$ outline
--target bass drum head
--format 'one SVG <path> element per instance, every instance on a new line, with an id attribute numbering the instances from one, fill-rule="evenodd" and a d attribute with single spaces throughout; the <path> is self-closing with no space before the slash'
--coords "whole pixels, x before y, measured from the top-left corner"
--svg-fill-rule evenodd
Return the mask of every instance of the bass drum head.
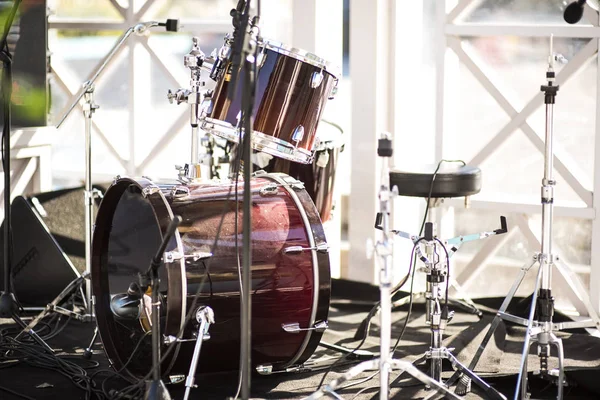
<path id="1" fill-rule="evenodd" d="M 126 296 L 130 285 L 140 282 L 139 275 L 146 273 L 154 256 L 160 245 L 170 217 L 166 202 L 161 201 L 161 195 L 156 193 L 151 198 L 141 195 L 145 187 L 152 187 L 151 182 L 146 180 L 135 181 L 125 178 L 116 181 L 107 191 L 97 215 L 93 240 L 92 263 L 92 282 L 95 301 L 95 312 L 100 335 L 109 360 L 117 370 L 122 368 L 131 375 L 139 377 L 149 372 L 152 363 L 151 354 L 151 327 L 145 320 L 144 299 L 148 305 L 149 296 L 145 295 L 142 301 Z M 167 292 L 178 293 L 177 286 L 181 287 L 180 274 L 171 274 L 172 270 L 180 268 L 178 264 L 161 265 L 159 270 L 161 301 L 161 329 L 164 334 L 168 326 L 178 325 L 179 316 L 167 315 Z M 176 232 L 177 239 L 173 239 L 167 248 L 173 250 L 179 238 Z M 169 284 L 176 284 L 175 289 Z"/>

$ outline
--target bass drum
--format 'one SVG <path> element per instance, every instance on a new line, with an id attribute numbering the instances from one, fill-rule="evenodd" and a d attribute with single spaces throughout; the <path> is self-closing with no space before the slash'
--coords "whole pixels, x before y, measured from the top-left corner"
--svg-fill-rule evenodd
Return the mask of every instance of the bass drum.
<path id="1" fill-rule="evenodd" d="M 114 367 L 139 378 L 151 370 L 151 343 L 144 311 L 144 300 L 127 290 L 148 267 L 173 216 L 180 215 L 183 220 L 166 251 L 185 255 L 160 266 L 161 329 L 164 336 L 176 336 L 182 330 L 182 339 L 193 339 L 197 326 L 194 315 L 199 306 L 211 306 L 216 322 L 209 327 L 210 339 L 203 343 L 197 372 L 213 372 L 238 369 L 240 336 L 240 286 L 237 255 L 242 253 L 242 212 L 243 182 L 239 182 L 237 204 L 235 182 L 226 181 L 185 184 L 178 183 L 156 184 L 146 179 L 117 178 L 107 191 L 98 212 L 93 239 L 92 278 L 97 323 L 107 356 Z M 324 232 L 313 202 L 298 181 L 284 174 L 260 174 L 251 179 L 252 203 L 252 362 L 255 367 L 276 371 L 300 365 L 313 354 L 321 338 L 328 314 L 330 294 L 330 269 Z M 176 343 L 161 367 L 164 374 L 187 373 L 195 341 Z M 195 260 L 193 256 L 207 256 L 209 252 L 213 255 Z M 167 354 L 167 345 L 163 344 L 162 353 Z M 186 313 L 193 320 L 186 324 Z M 236 252 L 236 237 L 239 247 Z"/>
<path id="2" fill-rule="evenodd" d="M 304 183 L 306 189 L 316 206 L 321 219 L 324 223 L 332 219 L 334 208 L 334 194 L 336 173 L 340 152 L 345 148 L 341 132 L 320 130 L 317 137 L 318 143 L 315 148 L 313 162 L 309 164 L 296 163 L 282 158 L 277 158 L 265 153 L 257 153 L 253 155 L 255 169 L 261 169 L 267 172 L 278 172 L 286 174 Z"/>

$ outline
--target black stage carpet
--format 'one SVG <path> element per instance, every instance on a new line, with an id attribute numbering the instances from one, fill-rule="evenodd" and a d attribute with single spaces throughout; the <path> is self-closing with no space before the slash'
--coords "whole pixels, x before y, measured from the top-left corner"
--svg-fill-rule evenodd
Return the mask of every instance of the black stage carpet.
<path id="1" fill-rule="evenodd" d="M 0 364 L 0 399 L 7 400 L 28 398 L 39 399 L 86 399 L 85 391 L 75 386 L 69 378 L 45 365 L 32 366 L 29 362 Z M 600 366 L 600 339 L 589 335 L 583 330 L 557 333 L 564 343 L 565 367 L 568 385 L 565 389 L 565 399 L 600 399 L 600 383 L 598 377 Z M 359 342 L 352 337 L 378 297 L 378 287 L 335 280 L 332 292 L 333 296 L 330 309 L 329 327 L 322 341 L 354 348 Z M 513 398 L 525 329 L 501 322 L 474 372 L 509 398 Z M 498 307 L 503 299 L 478 299 L 485 311 L 481 319 L 455 307 L 456 314 L 446 329 L 444 342 L 463 364 L 468 364 L 486 332 L 494 315 L 492 310 Z M 283 373 L 266 376 L 255 375 L 252 379 L 252 396 L 256 398 L 275 399 L 300 399 L 314 393 L 325 371 L 296 373 Z M 83 358 L 83 350 L 87 347 L 94 328 L 94 323 L 70 322 L 62 332 L 47 342 L 64 356 L 86 369 L 88 376 L 108 367 L 99 339 L 93 346 L 94 354 L 91 360 L 99 363 L 96 367 Z M 424 305 L 420 299 L 416 299 L 408 326 L 395 354 L 396 358 L 411 361 L 420 357 L 429 347 L 430 331 L 424 320 Z M 235 394 L 237 386 L 237 372 L 199 376 L 196 380 L 198 388 L 192 390 L 191 399 L 224 399 Z M 344 399 L 378 399 L 378 376 L 368 379 L 374 373 L 366 372 L 351 381 L 353 385 L 337 392 Z M 391 394 L 394 399 L 422 399 L 431 393 L 408 375 L 393 372 Z M 530 375 L 529 383 L 534 398 L 556 398 L 556 385 Z M 396 342 L 409 306 L 404 304 L 393 312 L 392 343 Z M 378 353 L 379 317 L 375 317 L 363 349 Z M 530 299 L 514 299 L 509 312 L 526 317 Z M 320 347 L 312 360 L 317 361 L 332 357 L 339 357 L 339 353 Z M 181 383 L 167 386 L 173 399 L 182 399 L 185 388 Z M 329 382 L 348 370 L 351 365 L 344 365 L 335 368 L 324 380 Z M 539 360 L 536 355 L 536 346 L 533 346 L 529 361 L 529 370 L 539 369 Z M 473 384 L 473 393 L 466 394 L 465 399 L 480 399 L 482 392 Z M 0 320 L 0 328 L 5 332 L 11 328 L 12 320 Z M 97 373 L 94 381 L 98 388 L 108 375 Z M 118 378 L 104 383 L 107 388 L 119 387 Z M 451 363 L 444 365 L 444 377 L 452 374 Z M 555 323 L 565 318 L 556 314 Z M 550 367 L 557 364 L 553 356 Z M 425 364 L 421 369 L 427 371 Z"/>

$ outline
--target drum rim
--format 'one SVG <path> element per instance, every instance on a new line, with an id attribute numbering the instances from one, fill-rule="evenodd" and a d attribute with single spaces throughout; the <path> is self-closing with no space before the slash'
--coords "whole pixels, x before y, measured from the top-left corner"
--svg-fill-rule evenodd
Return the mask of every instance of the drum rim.
<path id="1" fill-rule="evenodd" d="M 264 152 L 272 155 L 276 157 L 283 158 L 287 160 L 304 164 L 308 164 L 312 163 L 314 155 L 314 150 L 309 151 L 303 148 L 294 147 L 288 142 L 256 130 L 252 130 L 252 136 L 258 138 L 258 143 L 252 142 L 252 146 L 255 150 Z M 212 134 L 230 141 L 234 143 L 239 143 L 239 137 L 238 130 L 229 122 L 209 117 L 205 117 L 201 124 L 201 128 Z M 282 147 L 290 151 L 282 151 Z M 316 139 L 313 143 L 313 150 L 315 146 Z M 265 151 L 267 148 L 269 151 Z M 274 153 L 269 153 L 271 151 Z"/>
<path id="2" fill-rule="evenodd" d="M 323 70 L 332 76 L 335 80 L 339 80 L 341 76 L 341 70 L 339 66 L 322 58 L 315 54 L 300 48 L 290 46 L 278 41 L 267 39 L 263 39 L 261 44 L 265 47 L 278 53 L 286 55 L 298 60 L 314 66 Z"/>
<path id="3" fill-rule="evenodd" d="M 322 224 L 319 218 L 319 225 L 316 225 L 311 221 L 306 209 L 306 201 L 303 201 L 295 190 L 295 183 L 301 183 L 300 181 L 284 173 L 261 173 L 256 175 L 257 177 L 270 179 L 279 184 L 286 190 L 296 205 L 304 223 L 309 244 L 312 249 L 311 256 L 313 263 L 313 301 L 309 323 L 309 327 L 314 327 L 316 322 L 327 321 L 330 299 L 330 289 L 329 294 L 325 300 L 322 295 L 322 289 L 326 284 L 329 289 L 331 282 L 329 256 L 324 257 L 320 257 L 317 249 L 316 236 L 313 230 L 314 226 L 320 226 L 320 233 L 326 243 Z M 322 336 L 322 332 L 307 330 L 305 337 L 296 354 L 291 360 L 281 365 L 277 365 L 277 369 L 280 370 L 303 363 L 307 359 L 314 353 Z M 310 202 L 308 204 L 313 207 L 315 215 L 319 215 L 313 202 L 309 197 Z M 324 266 L 319 262 L 325 259 Z M 326 303 L 326 307 L 322 308 L 324 302 Z M 322 281 L 326 278 L 327 282 Z M 322 275 L 326 272 L 325 276 Z"/>
<path id="4" fill-rule="evenodd" d="M 129 186 L 134 186 L 140 189 L 142 196 L 149 201 L 162 237 L 166 232 L 168 224 L 173 218 L 173 213 L 164 195 L 157 185 L 147 178 L 133 178 L 117 176 L 106 192 L 96 218 L 93 240 L 92 265 L 92 284 L 94 296 L 96 300 L 94 306 L 96 316 L 109 312 L 102 308 L 101 296 L 103 287 L 102 276 L 107 274 L 101 272 L 102 262 L 103 246 L 107 246 L 107 241 L 110 233 L 108 216 L 114 216 L 118 203 Z M 177 299 L 176 304 L 182 305 L 179 315 L 174 316 L 171 307 L 166 306 L 166 316 L 165 327 L 162 334 L 174 333 L 176 335 L 183 325 L 187 306 L 187 287 L 184 287 L 182 277 L 185 272 L 184 260 L 182 259 L 174 263 L 165 264 L 168 280 L 168 293 L 181 293 L 183 299 Z M 124 364 L 119 349 L 115 344 L 112 328 L 108 324 L 108 318 L 96 318 L 99 334 L 102 341 L 110 363 L 121 370 Z M 174 236 L 177 246 L 177 251 L 181 252 L 183 247 L 179 233 L 176 229 Z M 170 371 L 169 359 L 162 364 L 164 374 Z M 125 371 L 133 377 L 137 376 L 127 367 Z M 175 269 L 178 269 L 180 273 L 176 273 Z"/>

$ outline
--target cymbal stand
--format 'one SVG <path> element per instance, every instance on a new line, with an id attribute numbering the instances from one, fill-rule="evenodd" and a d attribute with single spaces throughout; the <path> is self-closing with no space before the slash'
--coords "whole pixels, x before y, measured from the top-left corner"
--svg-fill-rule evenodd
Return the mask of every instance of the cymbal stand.
<path id="1" fill-rule="evenodd" d="M 95 83 L 105 69 L 116 55 L 132 34 L 142 35 L 149 29 L 156 26 L 165 26 L 168 31 L 176 31 L 178 24 L 176 20 L 167 20 L 166 24 L 153 21 L 141 23 L 131 27 L 126 31 L 121 36 L 89 80 L 85 82 L 64 114 L 56 125 L 57 130 L 62 125 L 68 116 L 81 100 L 84 99 L 83 112 L 85 120 L 85 188 L 84 193 L 85 215 L 85 271 L 88 277 L 91 276 L 91 261 L 93 225 L 93 211 L 94 200 L 98 195 L 99 191 L 95 191 L 92 186 L 91 147 L 92 120 L 93 114 L 100 107 L 94 102 Z M 94 318 L 92 287 L 90 279 L 85 279 L 85 295 L 84 297 L 85 319 L 90 320 Z"/>
<path id="2" fill-rule="evenodd" d="M 194 384 L 194 379 L 201 349 L 202 342 L 211 339 L 208 330 L 210 325 L 215 323 L 213 310 L 207 306 L 201 306 L 196 312 L 196 319 L 199 324 L 195 346 L 188 375 L 185 384 L 186 388 L 184 396 L 184 400 L 188 400 L 191 389 L 196 386 Z"/>
<path id="3" fill-rule="evenodd" d="M 312 400 L 331 395 L 337 398 L 341 398 L 335 391 L 340 385 L 367 370 L 379 368 L 380 372 L 380 399 L 389 399 L 389 383 L 391 370 L 396 369 L 402 370 L 434 389 L 441 394 L 453 399 L 461 399 L 443 385 L 420 371 L 407 361 L 393 359 L 390 351 L 391 347 L 391 327 L 392 323 L 391 306 L 391 293 L 393 278 L 393 271 L 392 258 L 393 242 L 389 226 L 390 210 L 390 202 L 395 193 L 389 186 L 389 160 L 392 156 L 393 152 L 391 137 L 390 133 L 383 133 L 378 142 L 378 154 L 382 159 L 382 175 L 379 193 L 382 239 L 376 246 L 376 250 L 382 261 L 379 274 L 380 302 L 380 357 L 372 360 L 365 361 L 353 367 L 341 377 L 333 381 L 305 399 Z"/>
<path id="4" fill-rule="evenodd" d="M 190 81 L 190 89 L 179 88 L 174 92 L 169 90 L 167 96 L 170 103 L 176 102 L 178 105 L 184 102 L 190 104 L 191 145 L 191 151 L 190 162 L 183 165 L 184 166 L 177 165 L 178 177 L 181 181 L 192 182 L 204 177 L 212 178 L 212 148 L 208 142 L 211 139 L 206 136 L 201 141 L 199 137 L 199 122 L 205 115 L 210 106 L 211 92 L 201 90 L 206 85 L 201 75 L 202 69 L 208 69 L 203 66 L 206 58 L 199 46 L 199 37 L 192 37 L 192 48 L 188 54 L 184 56 L 184 66 L 190 69 L 191 76 Z M 200 144 L 202 144 L 208 149 L 208 153 L 204 153 L 200 160 Z M 203 171 L 202 167 L 207 167 L 210 169 Z"/>
<path id="5" fill-rule="evenodd" d="M 522 399 L 528 398 L 527 387 L 527 368 L 528 356 L 531 344 L 538 342 L 538 353 L 540 361 L 539 374 L 544 378 L 557 381 L 557 399 L 562 400 L 564 380 L 564 360 L 562 340 L 553 333 L 560 330 L 590 327 L 600 328 L 600 320 L 585 291 L 578 277 L 552 253 L 552 230 L 555 181 L 553 175 L 553 117 L 555 98 L 560 86 L 554 85 L 555 76 L 554 62 L 559 59 L 553 52 L 552 38 L 551 36 L 549 62 L 546 74 L 547 84 L 540 86 L 545 98 L 546 116 L 544 172 L 541 189 L 542 221 L 541 252 L 534 254 L 532 262 L 523 266 L 501 306 L 469 366 L 474 368 L 501 320 L 505 320 L 527 327 L 524 342 L 514 400 L 518 399 L 520 394 Z M 554 311 L 554 298 L 551 293 L 552 270 L 555 265 L 579 291 L 578 295 L 584 304 L 591 318 L 581 321 L 554 323 L 552 319 Z M 537 262 L 539 266 L 528 319 L 521 318 L 505 312 L 526 274 Z M 456 390 L 465 393 L 470 389 L 470 380 L 457 372 L 449 380 L 453 382 L 461 378 Z M 548 370 L 548 360 L 550 356 L 550 346 L 556 346 L 559 369 L 555 370 Z M 538 320 L 533 320 L 537 308 Z"/>
<path id="6" fill-rule="evenodd" d="M 447 304 L 444 300 L 443 292 L 444 282 L 446 283 L 446 300 L 449 275 L 449 259 L 466 242 L 487 238 L 494 235 L 504 234 L 508 231 L 505 217 L 501 217 L 501 228 L 490 232 L 485 232 L 457 237 L 443 241 L 433 236 L 433 225 L 430 221 L 425 224 L 425 234 L 422 238 L 400 231 L 391 231 L 398 236 L 409 239 L 414 243 L 417 256 L 424 264 L 427 275 L 426 286 L 426 322 L 430 324 L 431 334 L 430 349 L 414 362 L 415 365 L 430 360 L 430 377 L 442 385 L 442 364 L 444 359 L 449 360 L 455 368 L 473 380 L 486 394 L 488 398 L 494 399 L 505 400 L 504 396 L 465 366 L 452 354 L 453 349 L 443 346 L 443 331 L 453 316 L 453 312 L 448 310 Z M 437 246 L 443 247 L 445 254 L 445 262 L 440 261 Z M 422 244 L 425 248 L 425 253 L 420 249 Z"/>

